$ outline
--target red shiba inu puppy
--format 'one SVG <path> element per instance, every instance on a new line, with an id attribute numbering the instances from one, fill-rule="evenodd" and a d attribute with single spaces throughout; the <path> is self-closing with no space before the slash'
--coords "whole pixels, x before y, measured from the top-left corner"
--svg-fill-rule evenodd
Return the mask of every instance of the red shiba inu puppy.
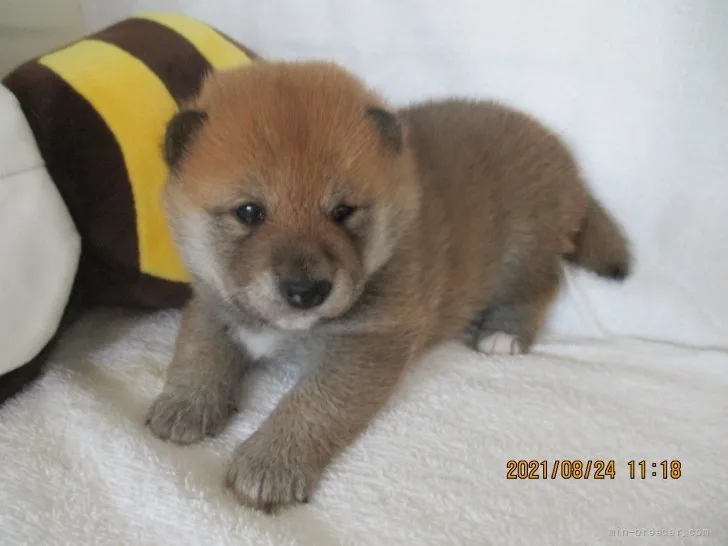
<path id="1" fill-rule="evenodd" d="M 149 426 L 158 437 L 187 444 L 220 432 L 235 408 L 238 382 L 257 359 L 286 358 L 302 363 L 300 379 L 256 432 L 238 447 L 227 472 L 228 484 L 242 503 L 268 511 L 307 499 L 331 459 L 357 437 L 391 395 L 405 366 L 433 345 L 466 332 L 474 346 L 487 353 L 521 353 L 532 345 L 559 285 L 561 258 L 616 280 L 628 274 L 630 259 L 627 241 L 609 215 L 587 191 L 572 156 L 558 137 L 529 116 L 491 102 L 448 100 L 393 110 L 350 73 L 330 63 L 260 63 L 210 76 L 197 98 L 169 123 L 164 150 L 171 172 L 165 196 L 169 219 L 179 250 L 194 280 L 193 297 L 186 307 L 164 390 L 148 413 Z"/>

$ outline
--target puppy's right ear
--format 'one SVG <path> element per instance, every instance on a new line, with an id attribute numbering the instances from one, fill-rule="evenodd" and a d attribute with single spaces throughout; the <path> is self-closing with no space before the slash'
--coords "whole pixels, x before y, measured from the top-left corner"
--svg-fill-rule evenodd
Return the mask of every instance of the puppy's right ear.
<path id="1" fill-rule="evenodd" d="M 207 113 L 197 110 L 184 110 L 177 113 L 168 123 L 166 129 L 163 148 L 164 158 L 169 168 L 173 170 L 177 168 L 182 157 L 198 133 L 207 118 Z"/>

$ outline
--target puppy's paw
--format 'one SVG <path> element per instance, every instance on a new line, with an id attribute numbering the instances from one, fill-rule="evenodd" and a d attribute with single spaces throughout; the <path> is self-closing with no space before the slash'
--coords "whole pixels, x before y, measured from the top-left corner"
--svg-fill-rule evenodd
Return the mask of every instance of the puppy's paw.
<path id="1" fill-rule="evenodd" d="M 231 488 L 235 496 L 240 503 L 271 514 L 284 506 L 308 502 L 308 498 L 318 476 L 305 462 L 305 458 L 294 449 L 288 448 L 275 441 L 270 441 L 256 433 L 237 448 L 227 470 L 226 485 Z"/>
<path id="2" fill-rule="evenodd" d="M 146 422 L 153 433 L 161 439 L 181 444 L 189 444 L 201 441 L 207 436 L 214 436 L 221 432 L 231 414 L 235 410 L 234 403 L 226 397 L 214 392 L 208 392 L 197 390 L 176 389 L 163 392 L 154 402 L 148 412 Z"/>
<path id="3" fill-rule="evenodd" d="M 479 340 L 477 344 L 477 350 L 489 356 L 500 355 L 519 355 L 524 353 L 523 347 L 518 338 L 509 334 L 502 332 L 496 332 Z"/>

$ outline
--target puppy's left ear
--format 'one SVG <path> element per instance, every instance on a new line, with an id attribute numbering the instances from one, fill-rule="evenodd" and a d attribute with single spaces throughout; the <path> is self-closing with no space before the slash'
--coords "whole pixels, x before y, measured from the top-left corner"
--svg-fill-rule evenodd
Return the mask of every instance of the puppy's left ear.
<path id="1" fill-rule="evenodd" d="M 376 107 L 371 107 L 366 110 L 365 115 L 374 125 L 384 145 L 390 150 L 399 154 L 402 150 L 404 142 L 403 129 L 401 124 L 394 114 L 382 108 Z"/>
<path id="2" fill-rule="evenodd" d="M 163 146 L 164 158 L 169 168 L 173 169 L 177 168 L 182 157 L 202 127 L 208 115 L 205 112 L 197 110 L 184 110 L 179 112 L 168 122 L 165 133 Z"/>

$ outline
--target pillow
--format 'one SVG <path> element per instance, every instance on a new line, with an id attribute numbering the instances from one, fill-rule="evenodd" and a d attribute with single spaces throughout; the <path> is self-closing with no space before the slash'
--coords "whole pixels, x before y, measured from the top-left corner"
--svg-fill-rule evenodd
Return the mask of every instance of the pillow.
<path id="1" fill-rule="evenodd" d="M 52 301 L 33 303 L 34 321 L 46 325 L 33 335 L 14 340 L 13 350 L 0 346 L 0 357 L 0 372 L 14 370 L 0 378 L 0 403 L 24 384 L 24 374 L 36 375 L 45 354 L 44 348 L 58 335 L 57 327 L 79 310 L 96 304 L 156 308 L 181 306 L 189 295 L 188 277 L 168 230 L 160 196 L 168 172 L 160 149 L 167 122 L 184 102 L 196 94 L 207 72 L 238 66 L 259 59 L 250 50 L 200 21 L 178 14 L 148 14 L 132 17 L 23 64 L 3 79 L 3 84 L 16 100 L 0 104 L 0 117 L 24 117 L 35 141 L 31 146 L 41 157 L 38 176 L 46 182 L 44 198 L 36 197 L 38 216 L 35 222 L 11 220 L 20 242 L 23 236 L 45 244 L 0 246 L 1 278 L 16 276 L 18 283 L 2 285 L 2 290 L 13 289 L 17 300 L 30 305 L 40 285 L 27 275 L 28 264 L 46 264 L 44 282 L 55 286 Z M 59 261 L 49 249 L 55 232 L 80 237 L 80 249 L 66 244 L 67 257 Z M 22 204 L 29 211 L 28 197 L 6 184 L 0 195 L 2 209 Z M 3 184 L 3 166 L 12 163 L 12 147 L 0 149 L 0 184 Z M 11 124 L 0 126 L 0 141 L 18 139 Z M 0 322 L 11 320 L 9 307 L 1 306 Z M 56 216 L 43 211 L 45 201 L 56 204 Z M 45 221 L 50 233 L 34 233 Z M 73 226 L 63 228 L 61 218 L 70 217 Z M 73 270 L 71 275 L 57 264 L 61 261 Z"/>

